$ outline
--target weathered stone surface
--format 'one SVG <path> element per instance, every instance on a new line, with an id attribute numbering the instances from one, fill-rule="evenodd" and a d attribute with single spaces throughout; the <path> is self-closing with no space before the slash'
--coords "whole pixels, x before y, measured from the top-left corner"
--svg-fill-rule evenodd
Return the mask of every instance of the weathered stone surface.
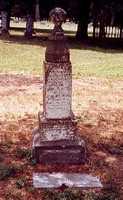
<path id="1" fill-rule="evenodd" d="M 41 141 L 40 146 L 35 146 L 33 153 L 37 163 L 50 164 L 80 164 L 85 162 L 86 155 L 85 150 L 85 144 L 83 140 L 83 145 L 82 147 L 82 141 L 80 146 L 79 144 L 80 143 L 75 140 L 58 140 L 54 141 L 48 141 L 42 142 Z"/>
<path id="2" fill-rule="evenodd" d="M 45 118 L 44 120 L 43 120 L 40 115 L 39 126 L 40 135 L 42 138 L 42 142 L 43 140 L 43 139 L 47 141 L 59 140 L 64 139 L 72 139 L 70 140 L 74 139 L 75 135 L 76 130 L 77 132 L 76 122 L 74 120 L 68 119 L 60 120 L 62 119 L 51 120 L 50 118 L 50 120 Z"/>
<path id="3" fill-rule="evenodd" d="M 49 14 L 51 20 L 55 25 L 56 26 L 61 26 L 62 24 L 62 23 L 66 21 L 66 17 L 67 15 L 66 11 L 61 8 L 57 7 L 56 8 L 51 10 Z"/>
<path id="4" fill-rule="evenodd" d="M 44 164 L 52 163 L 57 164 L 55 163 L 70 164 L 70 163 L 77 164 L 83 163 L 85 162 L 86 152 L 85 144 L 83 140 L 79 137 L 76 134 L 77 130 L 76 127 L 76 123 L 75 121 L 70 119 L 62 120 L 50 120 L 44 119 L 44 120 L 40 118 L 39 122 L 40 126 L 39 128 L 34 131 L 33 142 L 33 155 L 35 159 L 38 163 L 46 163 Z"/>
<path id="5" fill-rule="evenodd" d="M 58 188 L 62 186 L 62 185 L 66 185 L 67 187 L 78 188 L 76 187 L 85 188 L 101 188 L 103 187 L 99 179 L 100 178 L 95 177 L 91 175 L 86 174 L 68 173 L 34 173 L 33 176 L 33 186 L 36 188 Z"/>
<path id="6" fill-rule="evenodd" d="M 65 41 L 64 41 L 65 39 L 64 37 L 64 39 L 61 43 L 61 41 L 49 41 L 49 42 L 48 46 L 46 50 L 45 57 L 46 62 L 52 63 L 50 62 L 57 63 L 70 63 L 70 55 L 69 50 L 67 46 Z"/>
<path id="7" fill-rule="evenodd" d="M 50 37 L 49 36 L 50 42 L 46 50 L 44 66 L 44 73 L 43 96 L 43 116 L 39 112 L 38 118 L 39 116 L 39 127 L 33 131 L 33 156 L 35 160 L 39 163 L 50 164 L 58 163 L 67 164 L 79 164 L 85 162 L 86 154 L 86 150 L 84 141 L 78 136 L 76 123 L 75 123 L 72 111 L 72 66 L 71 66 L 69 50 L 66 44 L 63 28 L 62 30 L 61 25 L 64 20 L 65 20 L 66 16 L 65 12 L 61 9 L 57 8 L 50 13 L 50 16 L 55 25 Z"/>
<path id="8" fill-rule="evenodd" d="M 71 111 L 72 91 L 72 73 L 71 64 L 69 63 L 51 63 L 45 62 L 44 67 L 44 90 L 43 94 L 44 94 L 43 98 L 44 100 L 43 102 L 44 114 L 47 119 L 58 119 L 71 118 Z"/>
<path id="9" fill-rule="evenodd" d="M 50 147 L 36 147 L 35 150 L 35 157 L 37 158 L 36 161 L 37 163 L 48 164 L 80 164 L 85 162 L 85 158 L 84 160 L 85 154 L 85 149 L 84 147 L 82 152 L 82 147 L 76 146 L 71 147 L 69 146 L 63 148 L 62 146 L 53 146 L 52 148 Z"/>

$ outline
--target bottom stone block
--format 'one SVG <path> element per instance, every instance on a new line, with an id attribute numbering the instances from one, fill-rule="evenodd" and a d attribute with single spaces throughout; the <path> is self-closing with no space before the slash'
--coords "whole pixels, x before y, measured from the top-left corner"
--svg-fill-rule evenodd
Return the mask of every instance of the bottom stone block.
<path id="1" fill-rule="evenodd" d="M 33 131 L 33 157 L 36 161 L 37 163 L 48 164 L 80 164 L 85 162 L 86 154 L 85 142 L 82 139 L 77 133 L 78 132 L 77 128 L 76 123 L 74 120 L 68 119 L 56 120 L 52 120 L 46 119 L 40 116 L 39 119 L 39 127 Z"/>
<path id="2" fill-rule="evenodd" d="M 34 147 L 33 152 L 33 156 L 35 159 L 37 163 L 48 164 L 80 164 L 85 162 L 86 154 L 85 149 L 85 145 L 83 140 L 83 145 L 80 146 L 76 141 L 64 140 L 60 140 L 58 141 L 53 141 L 41 142 L 40 146 Z"/>

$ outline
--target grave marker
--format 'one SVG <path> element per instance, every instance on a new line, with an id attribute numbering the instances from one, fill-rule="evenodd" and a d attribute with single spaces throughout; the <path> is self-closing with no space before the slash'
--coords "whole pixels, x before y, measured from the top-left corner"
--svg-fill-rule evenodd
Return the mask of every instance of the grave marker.
<path id="1" fill-rule="evenodd" d="M 72 66 L 71 66 L 69 50 L 66 44 L 64 33 L 61 27 L 62 23 L 66 18 L 66 13 L 62 8 L 57 8 L 50 11 L 50 16 L 55 25 L 53 30 L 50 36 L 50 41 L 48 46 L 46 50 L 44 66 L 44 73 L 43 96 L 43 112 L 41 115 L 40 111 L 38 115 L 39 121 L 39 127 L 33 131 L 33 157 L 37 163 L 44 164 L 81 164 L 85 162 L 86 156 L 86 152 L 85 143 L 79 135 L 77 128 L 77 124 L 74 118 L 72 111 Z M 75 188 L 77 187 L 84 188 L 102 188 L 102 184 L 98 178 L 91 175 L 78 173 L 42 173 L 33 173 L 33 186 L 36 188 L 58 188 L 63 186 Z"/>
<path id="2" fill-rule="evenodd" d="M 48 164 L 52 163 L 73 164 L 79 164 L 85 162 L 86 154 L 85 146 L 85 142 L 79 136 L 77 130 L 77 125 L 72 112 L 72 66 L 70 60 L 70 55 L 69 50 L 67 46 L 66 39 L 64 35 L 64 32 L 61 26 L 66 19 L 66 12 L 60 8 L 55 8 L 50 13 L 50 17 L 54 24 L 54 28 L 49 38 L 49 43 L 46 50 L 44 65 L 44 74 L 43 81 L 44 79 L 43 88 L 43 112 L 41 115 L 39 112 L 39 127 L 33 131 L 33 155 L 35 160 L 39 163 Z"/>

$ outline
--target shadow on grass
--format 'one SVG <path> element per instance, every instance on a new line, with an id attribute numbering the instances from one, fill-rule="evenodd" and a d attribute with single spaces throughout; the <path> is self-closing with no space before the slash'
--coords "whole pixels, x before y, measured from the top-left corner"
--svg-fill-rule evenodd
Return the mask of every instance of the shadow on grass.
<path id="1" fill-rule="evenodd" d="M 99 40 L 97 37 L 95 40 L 92 38 L 91 37 L 86 40 L 84 40 L 80 42 L 76 40 L 74 31 L 65 31 L 65 35 L 67 36 L 69 48 L 72 49 L 80 49 L 96 51 L 110 53 L 123 53 L 123 40 L 119 39 L 109 38 L 103 40 Z M 36 29 L 36 34 L 38 35 L 35 35 L 30 39 L 25 38 L 24 35 L 24 28 L 12 28 L 10 34 L 11 35 L 6 37 L 2 36 L 0 38 L 2 40 L 6 43 L 18 43 L 24 45 L 38 45 L 44 47 L 46 47 L 48 43 L 48 36 L 51 31 L 50 29 Z"/>

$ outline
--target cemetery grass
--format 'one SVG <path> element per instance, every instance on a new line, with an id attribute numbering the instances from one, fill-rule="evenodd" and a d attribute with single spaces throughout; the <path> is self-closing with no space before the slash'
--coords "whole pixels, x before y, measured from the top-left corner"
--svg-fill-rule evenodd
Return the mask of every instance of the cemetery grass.
<path id="1" fill-rule="evenodd" d="M 100 196 L 96 199 L 122 200 L 123 198 L 123 83 L 122 79 L 123 73 L 123 55 L 121 51 L 109 50 L 97 48 L 89 48 L 80 44 L 69 44 L 71 48 L 71 58 L 73 66 L 73 111 L 78 122 L 78 128 L 82 138 L 86 141 L 87 147 L 87 160 L 85 165 L 75 166 L 65 166 L 61 165 L 47 166 L 37 166 L 31 157 L 32 131 L 38 124 L 38 119 L 37 114 L 40 109 L 42 112 L 42 79 L 39 74 L 42 74 L 41 65 L 44 59 L 44 54 L 47 41 L 36 38 L 30 41 L 25 40 L 20 34 L 20 37 L 3 38 L 0 42 L 0 102 L 0 199 L 10 200 L 11 199 L 17 200 L 38 199 L 38 200 L 51 199 L 52 191 L 44 190 L 37 190 L 32 187 L 32 173 L 35 171 L 50 172 L 55 171 L 91 173 L 96 176 L 99 176 L 104 186 L 102 191 L 97 190 L 96 194 Z M 57 195 L 68 191 L 70 193 L 75 192 L 77 197 L 82 200 L 82 195 L 86 196 L 84 200 L 94 200 L 93 190 L 84 191 L 80 190 L 69 191 L 69 189 L 64 191 L 62 188 L 53 192 Z"/>
<path id="2" fill-rule="evenodd" d="M 42 64 L 44 59 L 45 51 L 47 43 L 47 33 L 38 33 L 36 37 L 31 40 L 24 39 L 23 32 L 11 31 L 11 37 L 5 37 L 1 38 L 0 43 L 0 73 L 18 73 L 38 75 L 42 74 Z M 73 67 L 73 77 L 78 79 L 84 76 L 106 77 L 111 78 L 123 78 L 123 51 L 121 50 L 99 48 L 99 47 L 88 46 L 70 39 L 69 44 L 71 56 L 71 60 Z"/>

